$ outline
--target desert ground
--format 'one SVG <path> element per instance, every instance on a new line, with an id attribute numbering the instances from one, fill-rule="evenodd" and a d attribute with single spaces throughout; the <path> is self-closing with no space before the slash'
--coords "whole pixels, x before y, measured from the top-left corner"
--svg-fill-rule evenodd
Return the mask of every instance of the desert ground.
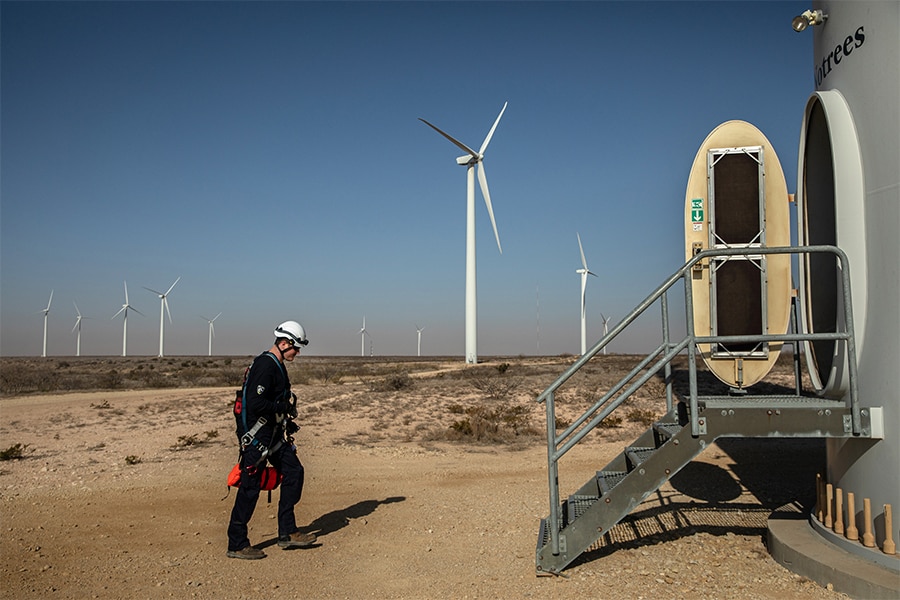
<path id="1" fill-rule="evenodd" d="M 114 363 L 111 389 L 67 392 L 44 380 L 48 393 L 5 391 L 0 399 L 0 505 L 2 512 L 0 599 L 298 598 L 325 599 L 537 598 L 618 598 L 825 599 L 843 597 L 781 567 L 765 550 L 766 517 L 779 506 L 809 504 L 816 472 L 825 461 L 819 441 L 725 440 L 711 447 L 651 496 L 608 537 L 557 577 L 536 577 L 534 560 L 539 520 L 549 513 L 543 407 L 534 398 L 574 360 L 564 357 L 490 359 L 475 367 L 465 367 L 460 359 L 421 359 L 378 363 L 305 357 L 290 370 L 300 401 L 298 447 L 307 474 L 303 497 L 296 511 L 301 529 L 319 536 L 313 548 L 285 551 L 275 545 L 277 489 L 269 504 L 264 491 L 250 526 L 251 542 L 269 555 L 261 561 L 227 559 L 225 531 L 234 496 L 224 482 L 238 455 L 231 407 L 235 386 L 136 388 L 135 373 L 157 365 L 156 374 L 204 365 L 147 358 L 142 365 Z M 635 397 L 625 419 L 599 429 L 562 460 L 560 494 L 570 494 L 645 429 L 647 414 L 664 412 L 663 384 L 657 381 Z M 636 362 L 633 356 L 600 356 L 558 401 L 564 418 L 573 418 Z M 61 369 L 110 370 L 86 360 L 48 368 L 33 358 L 51 379 Z M 32 366 L 4 358 L 5 385 Z M 228 364 L 240 380 L 243 358 Z"/>

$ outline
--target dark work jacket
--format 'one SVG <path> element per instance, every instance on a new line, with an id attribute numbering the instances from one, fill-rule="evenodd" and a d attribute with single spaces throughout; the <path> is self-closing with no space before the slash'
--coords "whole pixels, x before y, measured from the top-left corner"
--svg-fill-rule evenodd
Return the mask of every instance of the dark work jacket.
<path id="1" fill-rule="evenodd" d="M 276 441 L 283 439 L 283 428 L 277 422 L 276 415 L 283 415 L 289 412 L 291 393 L 290 382 L 285 368 L 275 355 L 267 351 L 256 357 L 250 367 L 245 386 L 243 400 L 248 430 L 252 428 L 260 417 L 266 418 L 266 423 L 255 435 L 256 439 L 265 446 L 269 446 Z"/>

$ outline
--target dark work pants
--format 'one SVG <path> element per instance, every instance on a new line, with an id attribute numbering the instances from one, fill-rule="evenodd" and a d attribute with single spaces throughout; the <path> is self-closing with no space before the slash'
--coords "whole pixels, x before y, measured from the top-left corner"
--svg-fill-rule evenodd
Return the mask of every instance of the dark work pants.
<path id="1" fill-rule="evenodd" d="M 250 545 L 248 534 L 248 524 L 254 512 L 261 491 L 260 486 L 262 471 L 267 462 L 261 462 L 254 475 L 249 475 L 246 470 L 260 459 L 261 453 L 256 448 L 250 447 L 245 450 L 241 463 L 241 482 L 237 490 L 228 530 L 228 551 L 238 551 Z M 283 476 L 280 488 L 278 508 L 278 537 L 287 536 L 295 532 L 297 528 L 293 507 L 300 501 L 304 480 L 304 469 L 294 450 L 287 443 L 269 456 L 269 461 Z"/>

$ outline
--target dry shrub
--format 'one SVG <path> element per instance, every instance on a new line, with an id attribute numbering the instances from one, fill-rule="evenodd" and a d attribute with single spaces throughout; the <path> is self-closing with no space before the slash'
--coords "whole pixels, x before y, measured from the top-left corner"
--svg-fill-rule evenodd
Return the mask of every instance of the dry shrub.
<path id="1" fill-rule="evenodd" d="M 28 444 L 17 443 L 4 450 L 0 451 L 0 461 L 4 461 L 24 458 L 25 451 L 28 447 Z"/>
<path id="2" fill-rule="evenodd" d="M 319 365 L 311 369 L 311 376 L 324 384 L 333 383 L 337 384 L 341 383 L 344 376 L 342 369 L 336 363 L 328 363 L 326 364 Z"/>
<path id="3" fill-rule="evenodd" d="M 648 427 L 652 425 L 658 418 L 655 412 L 645 409 L 636 408 L 629 411 L 626 416 L 628 420 Z"/>
<path id="4" fill-rule="evenodd" d="M 362 375 L 358 375 L 359 380 L 363 383 L 370 392 L 395 392 L 405 390 L 413 387 L 414 382 L 407 371 L 400 371 L 396 372 L 389 372 L 384 376 L 380 378 L 374 379 L 369 378 Z"/>
<path id="5" fill-rule="evenodd" d="M 508 404 L 502 404 L 491 406 L 481 404 L 465 408 L 463 418 L 453 421 L 447 432 L 447 439 L 454 441 L 460 441 L 484 443 L 507 443 L 519 440 L 523 437 L 535 437 L 539 435 L 539 431 L 530 423 L 529 413 L 527 407 Z"/>
<path id="6" fill-rule="evenodd" d="M 413 387 L 413 381 L 406 370 L 401 372 L 389 375 L 376 384 L 375 391 L 399 391 Z"/>
<path id="7" fill-rule="evenodd" d="M 206 443 L 215 438 L 218 437 L 218 430 L 212 430 L 205 432 L 204 437 L 201 439 L 199 434 L 193 434 L 178 436 L 176 443 L 171 447 L 174 450 L 191 447 Z"/>
<path id="8" fill-rule="evenodd" d="M 474 367 L 466 372 L 466 378 L 470 385 L 490 399 L 495 400 L 504 400 L 521 385 L 521 379 L 517 377 L 513 377 L 506 374 L 509 367 L 506 362 L 492 369 Z"/>
<path id="9" fill-rule="evenodd" d="M 623 422 L 623 418 L 616 414 L 610 414 L 597 425 L 601 428 L 606 428 L 608 429 L 621 427 Z"/>

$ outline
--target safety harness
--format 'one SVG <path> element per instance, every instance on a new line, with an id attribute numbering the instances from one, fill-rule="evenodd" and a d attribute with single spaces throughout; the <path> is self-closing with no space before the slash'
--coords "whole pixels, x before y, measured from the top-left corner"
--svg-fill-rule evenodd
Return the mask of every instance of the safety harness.
<path id="1" fill-rule="evenodd" d="M 246 387 L 252 365 L 246 369 L 242 388 L 236 392 L 236 397 L 233 411 L 237 422 L 240 445 L 238 463 L 229 475 L 228 482 L 229 488 L 240 484 L 240 466 L 245 449 L 251 446 L 257 448 L 261 454 L 260 459 L 245 469 L 250 476 L 255 475 L 260 464 L 264 464 L 269 455 L 277 451 L 284 443 L 284 439 L 274 440 L 278 431 L 278 427 L 273 428 L 273 433 L 268 445 L 262 443 L 256 436 L 259 431 L 268 421 L 263 417 L 259 417 L 252 427 L 248 429 L 246 398 Z M 269 491 L 269 500 L 271 503 L 271 490 L 280 485 L 281 475 L 272 467 L 265 467 L 261 489 Z M 270 352 L 265 352 L 278 366 L 286 383 L 287 377 L 282 363 Z M 283 415 L 276 415 L 276 422 L 279 426 L 284 419 Z"/>
<path id="2" fill-rule="evenodd" d="M 244 433 L 240 438 L 240 451 L 242 456 L 245 449 L 250 446 L 256 447 L 261 453 L 261 457 L 254 466 L 255 467 L 265 461 L 269 454 L 273 453 L 279 449 L 283 443 L 283 440 L 279 440 L 272 445 L 278 428 L 273 428 L 272 438 L 269 443 L 271 446 L 264 445 L 256 436 L 258 432 L 268 421 L 263 417 L 259 417 L 253 427 L 248 429 L 246 406 L 242 406 L 241 415 Z M 278 365 L 283 377 L 286 382 L 288 377 L 285 372 L 283 364 L 270 352 L 265 352 Z M 242 405 L 243 400 L 246 396 L 246 387 L 250 369 L 248 368 L 244 380 L 242 390 Z M 276 415 L 277 423 L 280 424 L 283 419 L 282 415 Z"/>

